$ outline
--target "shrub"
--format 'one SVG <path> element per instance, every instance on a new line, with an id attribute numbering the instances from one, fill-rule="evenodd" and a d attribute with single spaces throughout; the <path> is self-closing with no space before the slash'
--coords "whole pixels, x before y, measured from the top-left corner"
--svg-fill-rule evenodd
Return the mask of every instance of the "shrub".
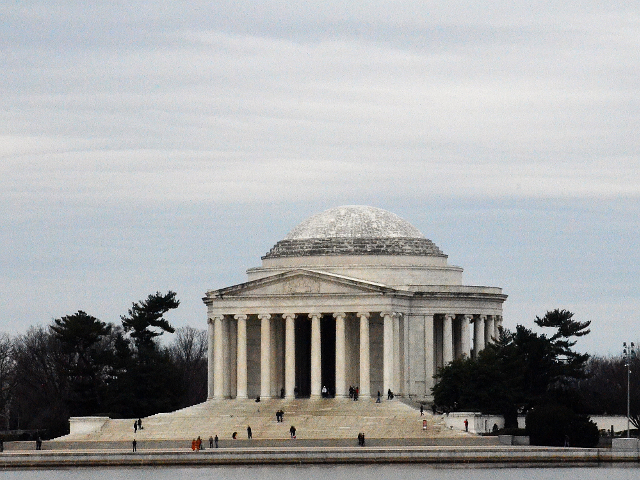
<path id="1" fill-rule="evenodd" d="M 552 446 L 564 446 L 566 439 L 571 447 L 595 447 L 599 440 L 599 434 L 596 424 L 585 415 L 577 414 L 565 406 L 557 405 L 541 405 L 530 411 L 526 417 L 526 429 L 530 439 L 531 445 Z"/>

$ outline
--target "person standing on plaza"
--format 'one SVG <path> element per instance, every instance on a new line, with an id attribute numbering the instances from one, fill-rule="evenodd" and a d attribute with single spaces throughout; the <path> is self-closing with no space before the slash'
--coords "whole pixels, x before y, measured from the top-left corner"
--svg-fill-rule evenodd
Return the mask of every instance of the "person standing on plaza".
<path id="1" fill-rule="evenodd" d="M 468 432 L 468 419 L 465 419 L 464 422 L 465 432 Z"/>
<path id="2" fill-rule="evenodd" d="M 133 439 L 132 444 L 132 451 L 135 452 L 137 451 L 137 443 L 135 439 Z"/>
<path id="3" fill-rule="evenodd" d="M 247 429 L 247 433 L 248 439 L 252 439 L 252 430 L 250 426 L 248 426 Z"/>

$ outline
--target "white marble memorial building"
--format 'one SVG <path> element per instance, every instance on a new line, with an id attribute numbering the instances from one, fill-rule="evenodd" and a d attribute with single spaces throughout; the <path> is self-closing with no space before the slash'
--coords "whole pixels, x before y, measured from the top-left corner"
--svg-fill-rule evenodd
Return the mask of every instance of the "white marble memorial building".
<path id="1" fill-rule="evenodd" d="M 411 224 L 391 212 L 367 206 L 343 206 L 315 215 L 298 225 L 263 257 L 261 266 L 249 269 L 247 282 L 207 292 L 204 300 L 208 317 L 208 398 L 212 399 L 293 396 L 320 396 L 323 387 L 336 396 L 347 396 L 349 386 L 358 386 L 361 397 L 388 391 L 421 399 L 430 398 L 435 370 L 455 358 L 476 353 L 495 336 L 502 319 L 502 305 L 506 298 L 501 288 L 462 285 L 462 268 L 448 264 L 446 255 Z"/>

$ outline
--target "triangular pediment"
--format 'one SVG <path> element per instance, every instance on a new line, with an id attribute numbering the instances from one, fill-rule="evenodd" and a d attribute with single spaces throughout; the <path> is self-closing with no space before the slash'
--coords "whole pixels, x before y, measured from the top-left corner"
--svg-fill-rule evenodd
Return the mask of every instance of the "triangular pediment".
<path id="1" fill-rule="evenodd" d="M 300 269 L 278 274 L 271 276 L 210 292 L 211 297 L 221 295 L 226 297 L 243 296 L 306 295 L 335 295 L 392 292 L 396 290 L 384 285 L 334 274 L 309 270 Z"/>

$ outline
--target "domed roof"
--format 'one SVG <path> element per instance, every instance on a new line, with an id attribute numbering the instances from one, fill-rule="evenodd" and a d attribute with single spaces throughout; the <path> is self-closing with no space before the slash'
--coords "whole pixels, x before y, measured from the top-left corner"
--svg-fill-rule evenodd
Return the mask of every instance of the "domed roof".
<path id="1" fill-rule="evenodd" d="M 295 227 L 284 239 L 293 240 L 319 238 L 424 238 L 421 232 L 412 225 L 395 214 L 385 210 L 368 206 L 340 206 L 312 216 Z"/>
<path id="2" fill-rule="evenodd" d="M 341 206 L 312 216 L 298 225 L 282 240 L 277 243 L 263 258 L 293 257 L 325 255 L 398 255 L 445 256 L 435 244 L 429 240 L 416 228 L 407 221 L 388 211 L 368 206 Z"/>

